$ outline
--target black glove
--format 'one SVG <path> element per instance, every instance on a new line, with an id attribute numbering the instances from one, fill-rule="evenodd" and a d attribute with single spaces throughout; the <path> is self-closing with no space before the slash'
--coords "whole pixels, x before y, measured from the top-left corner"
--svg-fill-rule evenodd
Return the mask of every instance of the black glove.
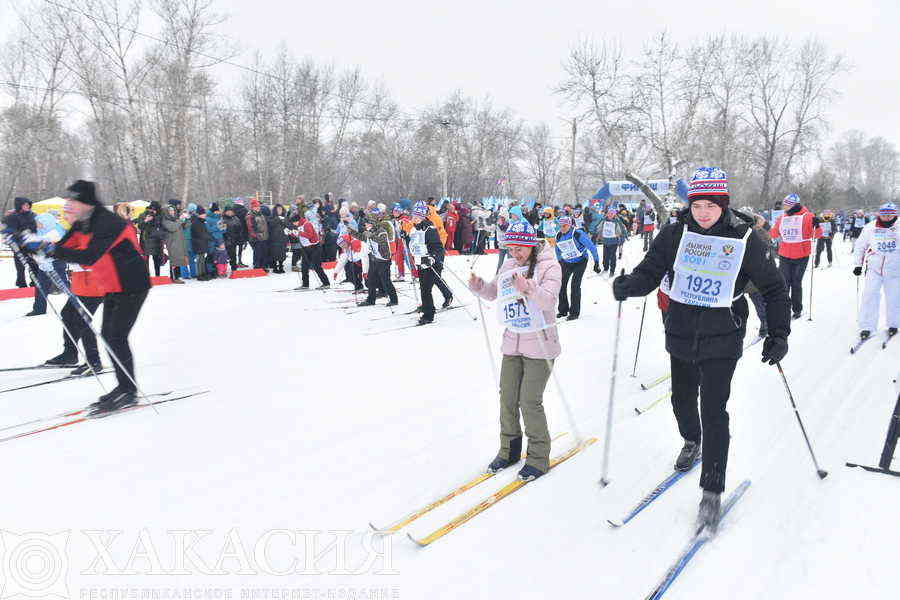
<path id="1" fill-rule="evenodd" d="M 788 351 L 788 344 L 786 338 L 779 336 L 770 336 L 765 339 L 762 354 L 762 362 L 767 362 L 771 365 L 778 363 L 785 357 Z"/>
<path id="2" fill-rule="evenodd" d="M 628 277 L 624 275 L 620 275 L 614 279 L 612 287 L 614 298 L 618 301 L 624 301 L 629 297 L 628 290 Z"/>
<path id="3" fill-rule="evenodd" d="M 594 263 L 593 270 L 596 273 L 601 273 L 601 267 L 598 263 Z"/>
<path id="4" fill-rule="evenodd" d="M 434 263 L 434 259 L 432 257 L 428 256 L 423 256 L 420 260 L 420 264 L 422 268 L 428 268 L 432 267 Z"/>
<path id="5" fill-rule="evenodd" d="M 860 266 L 855 266 L 853 270 L 853 274 L 856 276 L 860 276 L 862 272 L 862 267 Z"/>

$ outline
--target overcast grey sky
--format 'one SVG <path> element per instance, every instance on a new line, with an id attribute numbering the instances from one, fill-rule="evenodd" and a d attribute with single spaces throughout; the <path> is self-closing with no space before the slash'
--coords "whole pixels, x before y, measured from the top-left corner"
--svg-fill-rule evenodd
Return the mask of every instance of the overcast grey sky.
<path id="1" fill-rule="evenodd" d="M 830 110 L 835 135 L 852 127 L 873 135 L 881 135 L 900 146 L 900 0 L 723 0 L 719 2 L 660 2 L 648 0 L 537 1 L 477 0 L 389 0 L 382 2 L 351 0 L 305 0 L 295 3 L 276 0 L 218 0 L 217 7 L 231 16 L 221 30 L 239 43 L 243 53 L 235 61 L 249 64 L 256 49 L 270 56 L 283 40 L 297 57 L 308 56 L 342 66 L 359 65 L 369 79 L 382 79 L 405 110 L 414 110 L 458 89 L 478 98 L 489 94 L 499 106 L 509 106 L 528 121 L 547 121 L 559 129 L 566 114 L 549 90 L 562 78 L 561 64 L 573 42 L 581 36 L 611 36 L 621 40 L 629 56 L 636 56 L 643 42 L 665 27 L 677 41 L 687 42 L 710 33 L 780 34 L 798 40 L 809 34 L 819 35 L 833 51 L 844 52 L 854 69 L 839 82 L 842 94 Z M 0 39 L 7 30 L 13 17 L 8 0 L 0 0 Z M 221 76 L 236 81 L 242 74 L 238 68 L 222 67 Z M 141 29 L 154 33 L 153 23 L 145 20 Z"/>
<path id="2" fill-rule="evenodd" d="M 612 36 L 621 40 L 629 56 L 636 56 L 643 42 L 665 27 L 677 41 L 687 42 L 713 32 L 784 35 L 798 40 L 812 33 L 822 38 L 832 50 L 844 53 L 855 67 L 840 82 L 842 96 L 831 109 L 835 134 L 854 127 L 872 135 L 881 135 L 900 146 L 900 0 L 728 0 L 701 2 L 678 2 L 642 0 L 544 1 L 473 0 L 313 1 L 286 3 L 274 0 L 222 1 L 221 5 L 231 16 L 226 30 L 246 48 L 245 61 L 256 48 L 270 55 L 283 39 L 295 54 L 333 60 L 340 65 L 360 65 L 367 76 L 383 79 L 405 110 L 422 106 L 458 88 L 478 98 L 488 93 L 499 105 L 508 106 L 528 120 L 558 121 L 566 115 L 549 89 L 562 78 L 561 64 L 574 40 L 581 36 Z"/>

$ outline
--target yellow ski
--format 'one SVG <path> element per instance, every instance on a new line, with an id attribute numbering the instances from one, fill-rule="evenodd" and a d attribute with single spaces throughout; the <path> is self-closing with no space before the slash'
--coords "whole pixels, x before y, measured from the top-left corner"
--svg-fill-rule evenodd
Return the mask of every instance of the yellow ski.
<path id="1" fill-rule="evenodd" d="M 467 522 L 499 501 L 524 486 L 527 482 L 518 478 L 504 486 L 468 510 L 424 538 L 416 539 L 411 534 L 407 534 L 409 538 L 421 547 L 426 546 Z M 550 463 L 550 469 L 565 461 L 588 446 L 596 442 L 597 438 L 590 438 L 580 445 L 573 448 L 564 454 L 552 459 Z"/>
<path id="2" fill-rule="evenodd" d="M 395 522 L 389 526 L 381 528 L 376 526 L 370 522 L 369 524 L 372 529 L 378 533 L 389 534 L 396 532 L 432 510 L 494 476 L 494 472 L 485 472 L 458 487 L 440 498 L 415 511 Z M 555 441 L 568 434 L 565 432 L 553 437 L 551 441 Z M 522 453 L 522 459 L 526 459 L 526 454 Z"/>

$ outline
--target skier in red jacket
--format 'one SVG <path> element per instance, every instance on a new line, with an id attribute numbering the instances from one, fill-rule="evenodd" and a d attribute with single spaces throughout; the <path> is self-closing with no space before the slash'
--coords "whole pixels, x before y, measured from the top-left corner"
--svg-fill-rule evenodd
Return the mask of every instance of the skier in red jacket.
<path id="1" fill-rule="evenodd" d="M 799 196 L 791 193 L 781 202 L 785 212 L 778 217 L 770 231 L 771 238 L 780 240 L 778 249 L 780 270 L 785 280 L 792 305 L 793 319 L 799 318 L 803 312 L 802 289 L 802 282 L 812 249 L 812 241 L 821 235 L 821 229 L 814 214 L 801 204 Z"/>

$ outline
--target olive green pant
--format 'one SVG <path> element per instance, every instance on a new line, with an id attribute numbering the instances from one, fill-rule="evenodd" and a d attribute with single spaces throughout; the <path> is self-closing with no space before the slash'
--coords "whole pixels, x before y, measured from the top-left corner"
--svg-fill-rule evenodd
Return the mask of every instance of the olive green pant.
<path id="1" fill-rule="evenodd" d="M 521 437 L 520 410 L 525 426 L 525 433 L 528 439 L 527 456 L 526 463 L 544 472 L 549 471 L 549 459 L 551 444 L 543 403 L 543 393 L 551 373 L 553 361 L 516 356 L 503 355 L 500 379 L 500 408 L 501 440 L 499 457 L 510 459 L 510 444 L 513 439 Z"/>

